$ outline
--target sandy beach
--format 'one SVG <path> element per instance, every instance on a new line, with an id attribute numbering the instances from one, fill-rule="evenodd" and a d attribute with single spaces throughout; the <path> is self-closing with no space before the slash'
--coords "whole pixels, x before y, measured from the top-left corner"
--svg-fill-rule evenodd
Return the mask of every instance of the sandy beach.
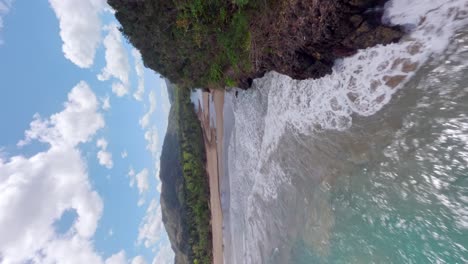
<path id="1" fill-rule="evenodd" d="M 216 90 L 212 90 L 211 93 L 213 100 L 211 104 L 214 108 L 210 106 L 210 94 L 207 92 L 203 92 L 202 98 L 203 110 L 198 112 L 204 134 L 204 139 L 207 158 L 207 170 L 209 179 L 210 191 L 210 201 L 212 234 L 213 248 L 213 264 L 220 264 L 224 262 L 223 253 L 223 218 L 220 193 L 220 178 L 224 170 L 223 165 L 222 150 L 223 152 L 223 117 L 224 95 L 224 91 Z M 215 122 L 209 122 L 211 118 L 215 118 Z M 215 111 L 215 113 L 210 113 L 210 109 Z"/>

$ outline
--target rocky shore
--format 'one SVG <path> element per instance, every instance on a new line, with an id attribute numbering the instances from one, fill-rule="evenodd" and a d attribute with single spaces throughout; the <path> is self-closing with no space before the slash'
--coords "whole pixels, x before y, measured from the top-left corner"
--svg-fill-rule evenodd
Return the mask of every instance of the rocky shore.
<path id="1" fill-rule="evenodd" d="M 335 60 L 342 57 L 353 55 L 358 49 L 362 49 L 379 44 L 387 44 L 398 41 L 402 37 L 403 33 L 400 27 L 382 24 L 383 6 L 386 1 L 374 0 L 294 0 L 290 1 L 280 1 L 278 9 L 267 10 L 265 15 L 251 22 L 252 41 L 251 58 L 254 69 L 242 76 L 239 83 L 241 88 L 248 88 L 254 78 L 262 77 L 268 71 L 276 71 L 296 79 L 319 78 L 330 73 Z"/>
<path id="2" fill-rule="evenodd" d="M 386 25 L 382 23 L 383 7 L 386 1 L 382 0 L 244 0 L 224 1 L 220 0 L 204 1 L 148 1 L 107 0 L 116 11 L 116 17 L 122 25 L 121 30 L 129 41 L 141 52 L 145 65 L 161 74 L 180 87 L 185 88 L 201 87 L 206 88 L 240 87 L 245 89 L 250 87 L 253 79 L 261 77 L 267 72 L 275 71 L 297 79 L 318 78 L 330 73 L 336 59 L 352 55 L 358 50 L 380 44 L 386 44 L 398 41 L 402 37 L 403 33 L 399 26 Z"/>
<path id="3" fill-rule="evenodd" d="M 189 89 L 195 87 L 217 89 L 229 86 L 234 86 L 246 89 L 250 87 L 254 79 L 264 76 L 267 72 L 274 71 L 290 76 L 295 79 L 319 78 L 331 73 L 335 60 L 355 54 L 357 50 L 380 44 L 387 44 L 398 41 L 404 34 L 400 27 L 382 24 L 383 7 L 386 1 L 380 0 L 278 0 L 188 1 L 181 3 L 175 1 L 149 0 L 132 1 L 124 0 L 108 0 L 122 26 L 121 30 L 127 39 L 141 52 L 145 65 L 161 74 L 180 89 Z M 164 143 L 161 161 L 161 179 L 163 183 L 161 197 L 163 219 L 176 255 L 175 263 L 189 263 L 194 254 L 194 248 L 199 251 L 204 250 L 189 244 L 194 242 L 193 236 L 207 245 L 201 237 L 192 235 L 185 225 L 190 220 L 187 216 L 189 211 L 183 196 L 185 180 L 181 168 L 180 133 L 176 114 L 171 109 L 168 132 Z M 219 235 L 213 234 L 213 242 L 218 241 Z M 215 244 L 215 257 L 219 257 Z"/>

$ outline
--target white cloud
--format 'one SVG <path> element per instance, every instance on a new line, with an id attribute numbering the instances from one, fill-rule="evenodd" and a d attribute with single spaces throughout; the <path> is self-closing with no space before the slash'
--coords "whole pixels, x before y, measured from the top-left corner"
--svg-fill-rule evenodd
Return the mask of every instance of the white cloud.
<path id="1" fill-rule="evenodd" d="M 148 169 L 145 168 L 137 174 L 136 173 L 135 179 L 136 177 L 137 187 L 138 189 L 140 194 L 144 194 L 149 188 L 149 173 Z"/>
<path id="2" fill-rule="evenodd" d="M 134 167 L 130 167 L 128 174 L 127 174 L 130 178 L 130 187 L 133 187 L 134 185 L 135 179 L 134 175 L 135 177 L 135 172 L 133 168 Z"/>
<path id="3" fill-rule="evenodd" d="M 144 244 L 146 248 L 150 248 L 154 246 L 161 238 L 163 234 L 164 230 L 162 219 L 161 208 L 159 204 L 156 199 L 153 199 L 150 204 L 147 210 L 142 222 L 139 227 L 138 241 L 137 239 L 138 244 Z"/>
<path id="4" fill-rule="evenodd" d="M 9 12 L 12 6 L 13 2 L 13 0 L 0 0 L 0 31 L 2 30 L 4 26 L 3 21 L 3 17 L 7 15 Z M 0 37 L 0 46 L 3 42 L 3 41 Z"/>
<path id="5" fill-rule="evenodd" d="M 154 259 L 153 258 L 152 264 L 173 264 L 174 262 L 175 255 L 172 249 L 171 248 L 170 244 L 166 244 L 163 246 L 161 246 L 157 254 Z"/>
<path id="6" fill-rule="evenodd" d="M 147 263 L 145 259 L 141 256 L 137 256 L 132 260 L 131 264 L 145 264 Z"/>
<path id="7" fill-rule="evenodd" d="M 112 88 L 113 92 L 120 96 L 127 94 L 129 90 L 129 73 L 130 69 L 128 57 L 127 52 L 123 45 L 122 36 L 118 29 L 116 24 L 112 24 L 105 27 L 108 33 L 104 40 L 106 66 L 103 68 L 101 73 L 97 76 L 99 80 L 103 81 L 108 80 L 112 77 L 119 81 L 113 83 Z"/>
<path id="8" fill-rule="evenodd" d="M 66 58 L 82 68 L 88 68 L 93 65 L 96 50 L 101 40 L 101 22 L 99 16 L 102 11 L 107 7 L 106 0 L 48 0 L 59 21 L 60 33 L 63 42 L 62 49 Z"/>
<path id="9" fill-rule="evenodd" d="M 122 153 L 121 151 L 121 155 L 122 159 L 124 159 L 128 157 L 128 154 L 126 150 L 125 149 Z"/>
<path id="10" fill-rule="evenodd" d="M 87 167 L 78 148 L 79 144 L 88 141 L 104 124 L 102 117 L 98 112 L 98 100 L 86 83 L 80 82 L 68 95 L 68 100 L 64 105 L 64 109 L 46 119 L 42 119 L 36 114 L 29 130 L 25 132 L 25 140 L 20 141 L 20 146 L 35 140 L 47 143 L 51 146 L 46 150 L 35 154 L 28 158 L 23 156 L 11 156 L 8 162 L 0 161 L 0 216 L 0 254 L 2 258 L 2 263 L 24 263 L 30 260 L 34 263 L 103 263 L 102 257 L 94 250 L 92 239 L 103 211 L 103 203 L 97 192 L 93 190 L 88 177 Z M 66 233 L 61 235 L 57 234 L 54 225 L 64 212 L 73 209 L 77 212 L 77 219 Z"/>
<path id="11" fill-rule="evenodd" d="M 20 141 L 17 145 L 22 146 L 27 144 L 33 140 L 37 140 L 41 142 L 48 143 L 53 146 L 75 146 L 79 143 L 83 143 L 89 141 L 91 137 L 96 131 L 104 126 L 104 120 L 101 114 L 97 112 L 99 107 L 97 98 L 86 83 L 82 81 L 76 86 L 72 90 L 68 95 L 68 100 L 64 105 L 65 109 L 62 112 L 52 115 L 49 119 L 43 120 L 38 113 L 34 115 L 34 119 L 30 125 L 30 129 L 25 132 L 25 139 Z"/>
<path id="12" fill-rule="evenodd" d="M 143 206 L 145 202 L 146 202 L 144 198 L 139 198 L 138 202 L 137 203 L 138 208 L 139 207 Z"/>
<path id="13" fill-rule="evenodd" d="M 157 185 L 157 187 L 156 188 L 159 193 L 161 193 L 162 187 L 162 183 L 160 177 L 160 161 L 158 158 L 157 161 L 155 163 L 155 168 L 154 166 L 155 172 L 155 174 L 154 174 Z"/>
<path id="14" fill-rule="evenodd" d="M 8 153 L 6 152 L 4 147 L 0 147 L 0 163 L 6 162 L 4 161 L 7 159 L 8 155 Z"/>
<path id="15" fill-rule="evenodd" d="M 108 258 L 105 262 L 105 264 L 127 264 L 127 261 L 126 256 L 124 251 L 120 251 L 119 253 L 115 254 Z M 87 263 L 89 263 L 88 261 Z"/>
<path id="16" fill-rule="evenodd" d="M 97 155 L 99 162 L 99 164 L 107 168 L 107 169 L 111 169 L 113 166 L 112 154 L 111 153 L 104 150 L 99 150 L 101 151 L 98 151 Z"/>
<path id="17" fill-rule="evenodd" d="M 150 120 L 151 114 L 152 113 L 147 112 L 140 120 L 139 122 L 142 128 L 146 128 L 148 125 Z"/>
<path id="18" fill-rule="evenodd" d="M 159 142 L 159 136 L 157 130 L 155 126 L 154 125 L 151 129 L 146 131 L 144 135 L 145 139 L 147 142 L 147 148 L 152 154 L 155 158 L 158 152 Z"/>
<path id="19" fill-rule="evenodd" d="M 130 178 L 130 187 L 132 187 L 136 184 L 139 194 L 139 199 L 137 203 L 138 206 L 142 206 L 145 202 L 144 196 L 145 194 L 149 189 L 150 184 L 149 181 L 149 173 L 148 169 L 144 168 L 140 172 L 136 174 L 133 168 L 131 166 L 128 175 Z"/>
<path id="20" fill-rule="evenodd" d="M 156 163 L 155 161 L 155 168 L 154 166 L 155 172 L 155 174 L 154 174 L 156 181 L 160 181 L 160 164 L 159 159 Z"/>
<path id="21" fill-rule="evenodd" d="M 107 149 L 108 144 L 107 140 L 103 139 L 105 138 L 101 138 L 96 141 L 96 146 L 102 149 Z"/>
<path id="22" fill-rule="evenodd" d="M 118 96 L 119 97 L 121 97 L 129 93 L 130 88 L 122 83 L 120 82 L 114 82 L 112 85 L 112 92 Z"/>
<path id="23" fill-rule="evenodd" d="M 113 236 L 114 232 L 113 233 L 113 229 L 111 229 L 108 231 L 108 235 L 109 237 Z"/>
<path id="24" fill-rule="evenodd" d="M 162 187 L 162 183 L 163 182 L 159 181 L 157 186 L 157 190 L 160 194 L 161 193 Z"/>
<path id="25" fill-rule="evenodd" d="M 133 48 L 132 50 L 132 54 L 134 59 L 135 65 L 135 69 L 138 79 L 138 86 L 137 90 L 133 95 L 136 100 L 141 101 L 143 100 L 144 90 L 145 92 L 144 81 L 144 66 L 142 60 L 141 54 L 140 53 L 137 49 Z"/>
<path id="26" fill-rule="evenodd" d="M 155 112 L 156 108 L 156 96 L 153 90 L 149 93 L 148 97 L 149 103 L 150 104 L 148 112 L 141 118 L 139 122 L 142 128 L 146 128 L 149 124 L 151 120 L 150 120 L 153 113 Z"/>
<path id="27" fill-rule="evenodd" d="M 12 0 L 1 0 L 0 3 L 0 14 L 4 15 L 7 14 L 10 10 L 14 1 Z"/>
<path id="28" fill-rule="evenodd" d="M 96 144 L 100 149 L 97 154 L 97 159 L 98 157 L 99 164 L 109 169 L 111 169 L 113 166 L 112 153 L 108 152 L 107 149 L 108 143 L 104 138 L 100 138 L 97 142 Z"/>
<path id="29" fill-rule="evenodd" d="M 102 109 L 107 111 L 108 110 L 111 108 L 110 102 L 110 98 L 107 94 L 104 98 L 101 98 L 102 105 Z"/>
<path id="30" fill-rule="evenodd" d="M 71 264 L 90 263 L 95 263 L 99 264 L 103 262 L 102 258 L 96 253 L 90 240 L 81 238 L 79 236 L 75 236 L 70 238 L 58 238 L 51 241 L 48 244 L 42 251 L 35 256 L 35 263 L 46 263 L 50 264 L 55 263 L 67 263 Z"/>
<path id="31" fill-rule="evenodd" d="M 14 0 L 1 0 L 0 3 L 0 13 L 4 14 L 8 13 L 12 5 L 13 1 Z"/>
<path id="32" fill-rule="evenodd" d="M 38 254 L 42 250 L 49 247 L 56 236 L 53 226 L 54 221 L 58 219 L 66 209 L 74 208 L 78 215 L 78 219 L 72 228 L 74 234 L 72 236 L 79 244 L 93 235 L 102 212 L 102 202 L 97 193 L 92 190 L 88 180 L 84 162 L 80 156 L 80 152 L 72 147 L 51 147 L 48 151 L 39 153 L 28 159 L 20 156 L 12 157 L 10 163 L 0 164 L 0 187 L 2 191 L 0 195 L 0 210 L 4 213 L 0 215 L 0 251 L 6 263 L 13 262 L 21 262 Z M 65 242 L 56 241 L 61 245 Z"/>
<path id="33" fill-rule="evenodd" d="M 168 94 L 166 81 L 164 79 L 160 79 L 161 86 L 160 95 L 161 93 L 162 109 L 165 114 L 166 119 L 168 115 L 170 110 L 170 103 L 169 96 Z"/>

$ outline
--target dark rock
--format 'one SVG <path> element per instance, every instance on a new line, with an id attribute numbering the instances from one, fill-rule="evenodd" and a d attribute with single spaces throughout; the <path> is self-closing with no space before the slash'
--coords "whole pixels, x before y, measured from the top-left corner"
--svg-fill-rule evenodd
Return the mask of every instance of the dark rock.
<path id="1" fill-rule="evenodd" d="M 373 5 L 377 1 L 373 0 L 349 0 L 348 3 L 350 5 L 362 8 L 365 7 L 369 7 Z"/>
<path id="2" fill-rule="evenodd" d="M 337 47 L 333 49 L 333 54 L 337 57 L 345 57 L 354 55 L 356 53 L 356 49 L 349 48 L 345 47 Z"/>
<path id="3" fill-rule="evenodd" d="M 406 77 L 405 75 L 398 75 L 394 76 L 384 76 L 383 80 L 385 81 L 385 84 L 391 88 L 394 88 L 398 86 Z"/>
<path id="4" fill-rule="evenodd" d="M 350 17 L 350 22 L 352 23 L 353 27 L 359 27 L 364 20 L 362 16 L 357 14 Z"/>
<path id="5" fill-rule="evenodd" d="M 238 56 L 237 60 L 232 59 L 226 60 L 218 53 L 226 51 L 225 45 L 221 43 L 219 34 L 205 32 L 217 32 L 221 30 L 229 30 L 231 24 L 221 25 L 212 19 L 217 17 L 217 12 L 212 13 L 206 5 L 207 20 L 192 24 L 206 26 L 201 35 L 195 35 L 196 30 L 181 31 L 177 22 L 181 23 L 176 2 L 160 0 L 141 0 L 137 1 L 115 0 L 107 0 L 116 12 L 116 17 L 122 24 L 123 31 L 131 42 L 141 51 L 145 65 L 162 74 L 183 87 L 202 86 L 206 88 L 218 88 L 209 85 L 224 85 L 228 79 L 242 88 L 249 88 L 254 78 L 262 77 L 267 71 L 276 71 L 290 76 L 295 79 L 318 78 L 330 73 L 336 59 L 354 54 L 357 50 L 366 48 L 379 44 L 388 44 L 399 40 L 403 34 L 400 28 L 382 24 L 383 6 L 387 0 L 285 0 L 251 1 L 241 8 L 232 1 L 216 1 L 218 6 L 222 6 L 232 24 L 237 14 L 242 14 L 246 21 L 239 34 L 248 37 L 242 51 L 237 47 L 231 47 L 231 57 Z M 208 74 L 213 64 L 219 66 L 220 77 L 212 77 Z M 196 39 L 202 37 L 203 43 L 197 43 Z M 211 59 L 220 58 L 216 63 Z"/>
<path id="6" fill-rule="evenodd" d="M 384 26 L 378 26 L 373 28 L 365 21 L 358 30 L 346 38 L 343 42 L 344 46 L 351 47 L 358 49 L 362 49 L 374 46 L 381 43 L 386 44 L 395 42 L 399 40 L 403 35 L 402 31 L 397 28 L 392 28 Z"/>
<path id="7" fill-rule="evenodd" d="M 272 9 L 269 14 L 251 24 L 253 47 L 259 47 L 270 52 L 259 52 L 254 50 L 255 66 L 252 72 L 247 73 L 240 77 L 238 84 L 243 88 L 248 88 L 250 83 L 246 80 L 263 76 L 267 72 L 273 70 L 287 75 L 296 79 L 319 78 L 330 73 L 335 60 L 339 58 L 354 55 L 358 49 L 363 49 L 380 44 L 389 44 L 397 41 L 404 35 L 399 27 L 383 25 L 381 21 L 382 15 L 382 6 L 385 1 L 379 0 L 292 0 L 290 1 L 281 1 L 281 8 Z M 284 19 L 276 19 L 281 16 Z"/>

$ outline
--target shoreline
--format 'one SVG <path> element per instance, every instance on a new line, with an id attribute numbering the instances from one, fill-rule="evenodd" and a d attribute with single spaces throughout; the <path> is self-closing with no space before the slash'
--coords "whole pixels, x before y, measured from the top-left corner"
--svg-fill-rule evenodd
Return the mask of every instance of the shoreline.
<path id="1" fill-rule="evenodd" d="M 213 264 L 221 264 L 224 262 L 223 225 L 223 216 L 221 203 L 220 186 L 220 179 L 224 173 L 223 154 L 223 146 L 224 122 L 223 118 L 224 96 L 224 91 L 218 90 L 211 90 L 211 97 L 209 92 L 203 92 L 202 97 L 202 103 L 203 107 L 199 109 L 198 116 L 202 126 L 206 155 L 206 168 L 209 179 L 210 194 L 211 225 L 212 229 L 213 259 Z M 214 124 L 211 123 L 213 115 L 214 114 Z M 210 97 L 214 101 L 210 103 Z M 212 109 L 215 113 L 209 113 Z M 213 109 L 209 106 L 215 105 Z"/>

